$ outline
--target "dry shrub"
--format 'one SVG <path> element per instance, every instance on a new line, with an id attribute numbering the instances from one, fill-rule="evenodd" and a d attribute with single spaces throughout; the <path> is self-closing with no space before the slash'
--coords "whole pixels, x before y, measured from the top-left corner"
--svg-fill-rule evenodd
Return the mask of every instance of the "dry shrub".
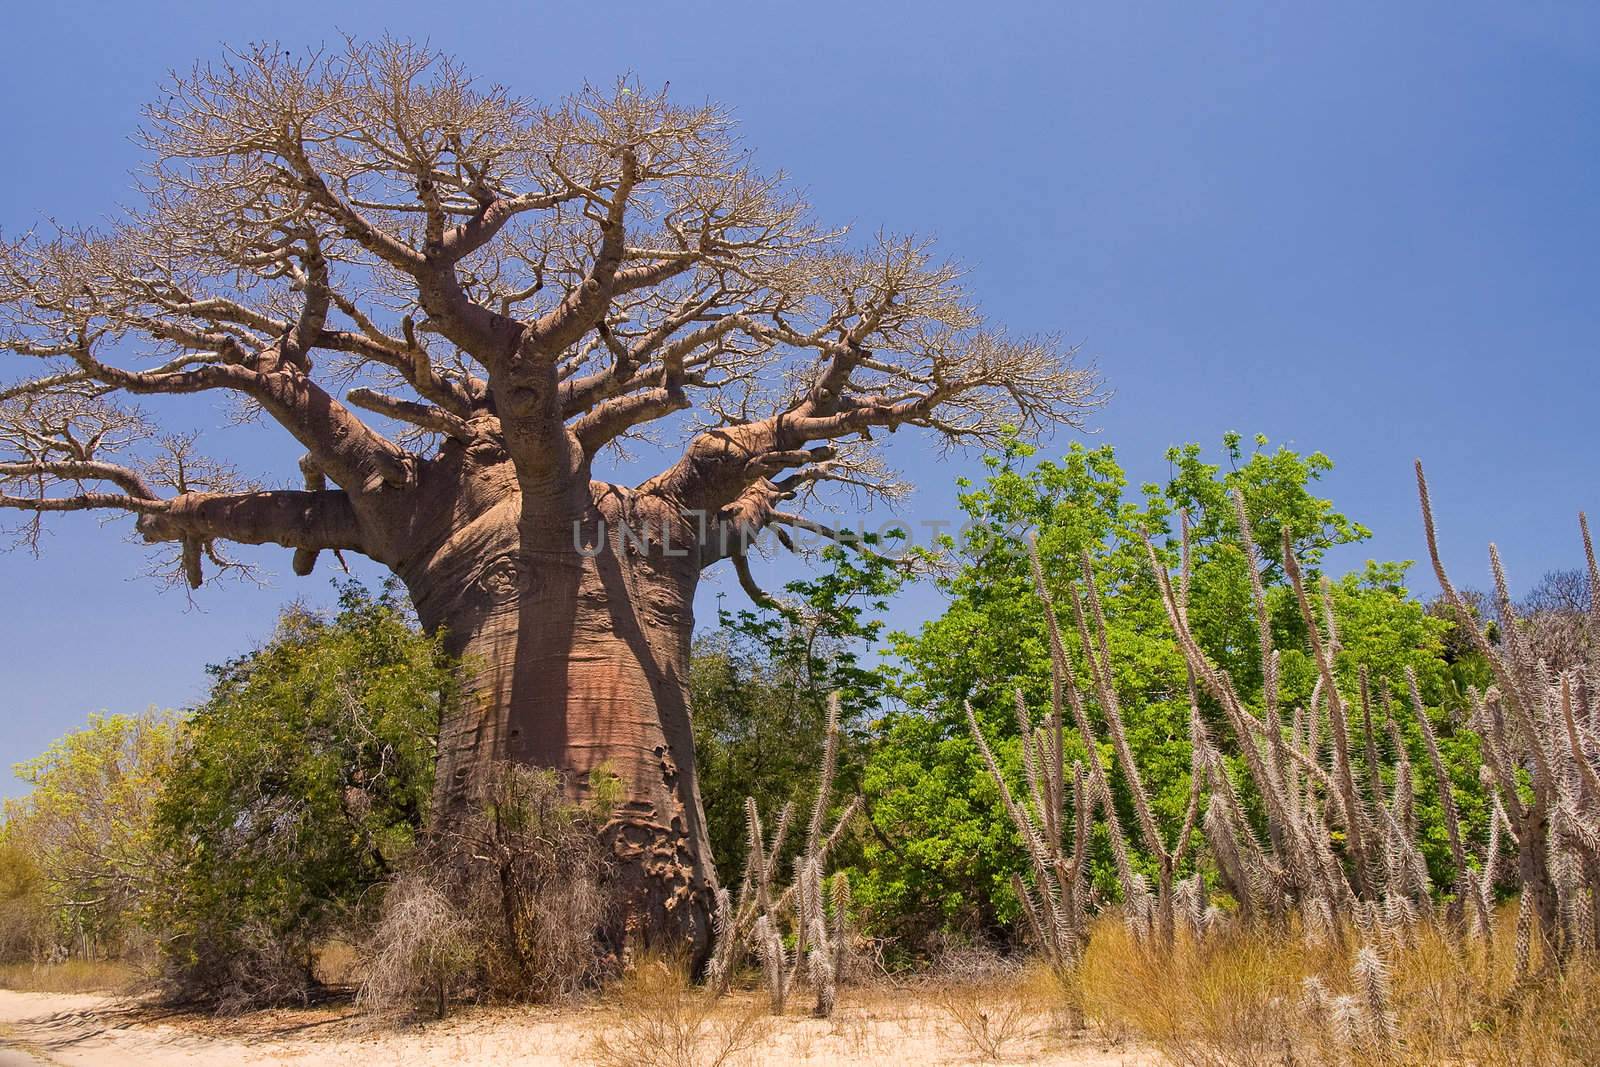
<path id="1" fill-rule="evenodd" d="M 492 948 L 483 958 L 487 991 L 494 996 L 541 999 L 561 998 L 594 985 L 607 973 L 600 938 L 612 911 L 611 856 L 599 833 L 616 799 L 609 776 L 600 772 L 590 789 L 595 799 L 586 807 L 575 806 L 564 796 L 557 772 L 507 764 L 491 776 L 484 808 L 478 819 L 464 827 L 456 845 L 457 867 L 467 875 L 462 898 Z"/>
<path id="2" fill-rule="evenodd" d="M 1499 913 L 1494 946 L 1424 923 L 1404 939 L 1380 944 L 1309 947 L 1294 927 L 1277 934 L 1261 929 L 1223 932 L 1199 942 L 1182 935 L 1170 950 L 1141 941 L 1109 915 L 1094 923 L 1080 974 L 1085 1010 L 1105 1032 L 1146 1042 L 1179 1067 L 1249 1067 L 1284 1064 L 1352 1064 L 1360 1067 L 1451 1062 L 1517 1067 L 1600 1063 L 1600 966 L 1592 955 L 1573 959 L 1558 969 L 1535 948 L 1531 972 L 1519 979 L 1513 950 L 1515 906 Z"/>
<path id="3" fill-rule="evenodd" d="M 611 913 L 610 855 L 598 833 L 612 802 L 601 782 L 592 791 L 598 799 L 588 807 L 575 806 L 565 797 L 558 773 L 504 763 L 491 774 L 477 810 L 423 848 L 389 890 L 378 922 L 364 949 L 359 1002 L 371 1012 L 387 1013 L 427 1006 L 442 1015 L 451 999 L 551 1001 L 597 985 L 610 968 L 600 939 Z"/>
<path id="4" fill-rule="evenodd" d="M 0 961 L 35 961 L 46 955 L 55 933 L 51 917 L 46 910 L 30 901 L 0 900 Z"/>
<path id="5" fill-rule="evenodd" d="M 332 988 L 349 988 L 357 983 L 357 968 L 360 962 L 360 947 L 347 940 L 334 938 L 318 946 L 313 955 L 313 972 L 315 980 L 322 986 Z"/>
<path id="6" fill-rule="evenodd" d="M 364 977 L 357 996 L 358 1006 L 370 1012 L 385 1013 L 429 1003 L 441 1018 L 447 1013 L 449 999 L 470 975 L 478 955 L 473 922 L 422 872 L 413 872 L 397 881 L 386 894 L 381 915 L 360 967 Z"/>
<path id="7" fill-rule="evenodd" d="M 315 948 L 305 936 L 297 932 L 283 933 L 261 920 L 247 919 L 229 927 L 222 919 L 191 934 L 182 953 L 162 956 L 156 978 L 166 1000 L 175 1004 L 208 1004 L 218 1015 L 232 1015 L 272 1005 L 308 1004 L 323 991 L 315 980 Z"/>
<path id="8" fill-rule="evenodd" d="M 925 991 L 922 996 L 933 1003 L 943 1017 L 937 1024 L 945 1043 L 977 1058 L 996 1062 L 1016 1057 L 1034 1038 L 1069 1029 L 1064 1008 L 1071 1000 L 1058 972 L 1041 960 L 1003 954 L 985 942 L 944 933 L 935 940 L 929 968 L 911 981 Z"/>
<path id="9" fill-rule="evenodd" d="M 684 968 L 658 959 L 639 964 L 620 984 L 609 1004 L 611 1019 L 596 1039 L 592 1058 L 599 1067 L 727 1067 L 747 1061 L 751 1051 L 769 1035 L 771 1024 L 757 1001 L 735 1002 L 693 985 Z"/>
<path id="10" fill-rule="evenodd" d="M 1047 1005 L 1030 994 L 1029 988 L 951 986 L 939 991 L 934 1000 L 950 1022 L 941 1028 L 947 1043 L 961 1046 L 981 1059 L 998 1062 L 1014 1056 L 1029 1039 L 1042 1032 L 1041 1014 L 1047 1010 Z"/>
<path id="11" fill-rule="evenodd" d="M 4 836 L 5 825 L 0 822 L 0 962 L 38 961 L 46 955 L 55 935 L 53 918 L 45 898 L 43 874 L 30 851 Z"/>
<path id="12" fill-rule="evenodd" d="M 1021 956 L 1003 954 L 987 942 L 969 939 L 947 933 L 936 936 L 932 945 L 932 955 L 926 977 L 933 982 L 972 986 L 1016 981 L 1024 973 L 1025 961 Z"/>

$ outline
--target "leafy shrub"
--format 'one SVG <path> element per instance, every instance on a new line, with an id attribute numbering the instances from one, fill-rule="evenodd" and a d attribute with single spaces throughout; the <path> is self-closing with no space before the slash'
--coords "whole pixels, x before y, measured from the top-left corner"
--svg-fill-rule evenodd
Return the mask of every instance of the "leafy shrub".
<path id="1" fill-rule="evenodd" d="M 803 811 L 813 798 L 816 769 L 822 761 L 831 696 L 837 696 L 842 730 L 837 771 L 840 796 L 847 797 L 857 792 L 871 721 L 880 703 L 886 680 L 880 667 L 864 662 L 865 651 L 880 637 L 889 597 L 902 585 L 904 566 L 873 550 L 866 554 L 832 545 L 821 553 L 826 569 L 816 575 L 791 581 L 767 604 L 735 612 L 719 611 L 717 629 L 696 638 L 690 679 L 697 773 L 713 854 L 723 873 L 742 869 L 747 853 L 746 798 L 754 798 L 760 811 L 776 814 L 790 801 Z M 862 535 L 867 548 L 880 544 L 874 534 Z M 782 860 L 793 859 L 794 842 Z"/>
<path id="2" fill-rule="evenodd" d="M 166 858 L 165 884 L 151 899 L 151 921 L 163 934 L 165 985 L 174 997 L 207 1001 L 227 1010 L 308 998 L 315 990 L 314 953 L 319 944 L 339 934 L 361 935 L 382 897 L 372 891 L 399 869 L 422 827 L 433 787 L 433 743 L 441 710 L 454 694 L 453 672 L 437 641 L 418 633 L 391 590 L 374 597 L 352 584 L 342 589 L 340 609 L 331 620 L 297 609 L 285 614 L 273 639 L 258 651 L 215 670 L 213 693 L 186 723 L 183 745 L 157 810 L 155 831 Z"/>

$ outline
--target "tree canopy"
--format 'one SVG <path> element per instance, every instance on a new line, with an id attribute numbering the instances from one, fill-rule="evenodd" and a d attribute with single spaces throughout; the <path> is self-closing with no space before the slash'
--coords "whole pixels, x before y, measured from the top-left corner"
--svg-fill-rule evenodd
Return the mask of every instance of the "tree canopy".
<path id="1" fill-rule="evenodd" d="M 261 44 L 174 78 L 147 113 L 139 139 L 148 157 L 141 202 L 101 229 L 58 227 L 0 242 L 0 350 L 13 354 L 0 379 L 0 505 L 30 513 L 28 534 L 45 514 L 99 508 L 131 513 L 146 540 L 178 547 L 173 560 L 191 585 L 225 560 L 225 541 L 294 547 L 296 572 L 307 573 L 321 550 L 355 550 L 393 566 L 516 490 L 527 511 L 562 517 L 597 455 L 668 419 L 688 445 L 641 489 L 728 523 L 800 522 L 781 502 L 836 482 L 880 495 L 900 488 L 870 449 L 872 431 L 919 425 L 949 442 L 995 443 L 1005 424 L 1029 429 L 1076 416 L 1094 397 L 1094 377 L 1051 337 L 1013 339 L 987 325 L 959 284 L 960 271 L 917 238 L 880 235 L 862 242 L 819 224 L 782 175 L 760 172 L 721 107 L 684 107 L 626 81 L 545 106 L 472 79 L 456 60 L 411 42 L 387 39 L 302 55 Z M 195 437 L 160 432 L 135 400 L 157 394 L 228 398 L 246 415 L 276 421 L 306 449 L 297 489 L 274 488 L 201 453 Z M 505 470 L 461 501 L 449 530 L 420 530 L 430 484 L 459 482 L 451 444 L 476 468 Z"/>
<path id="2" fill-rule="evenodd" d="M 160 844 L 152 830 L 157 800 L 177 753 L 180 729 L 174 715 L 151 712 L 138 715 L 91 715 L 87 724 L 52 743 L 43 754 L 18 764 L 15 773 L 32 787 L 26 796 L 6 803 L 0 835 L 2 898 L 9 898 L 13 908 L 36 908 L 33 951 L 62 944 L 85 956 L 128 952 L 139 937 L 142 906 L 161 877 Z"/>

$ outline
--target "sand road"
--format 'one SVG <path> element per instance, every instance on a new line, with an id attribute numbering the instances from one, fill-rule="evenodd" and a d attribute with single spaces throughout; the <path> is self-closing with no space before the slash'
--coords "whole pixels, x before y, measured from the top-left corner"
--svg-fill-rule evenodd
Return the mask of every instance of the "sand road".
<path id="1" fill-rule="evenodd" d="M 0 1067 L 324 1067 L 442 1063 L 455 1067 L 495 1064 L 519 1067 L 577 1067 L 596 1062 L 597 1039 L 617 1026 L 615 1006 L 604 1003 L 564 1009 L 474 1009 L 440 1022 L 374 1030 L 343 1008 L 264 1012 L 229 1020 L 169 1011 L 140 1001 L 112 996 L 0 992 Z M 983 1058 L 958 1023 L 926 994 L 900 993 L 862 994 L 826 1021 L 797 1016 L 762 1020 L 760 1035 L 730 1064 L 974 1064 Z M 1136 1067 L 1160 1062 L 1147 1051 L 1051 1036 L 1046 1016 L 1025 1020 L 1003 1049 L 1003 1061 L 1078 1067 Z"/>

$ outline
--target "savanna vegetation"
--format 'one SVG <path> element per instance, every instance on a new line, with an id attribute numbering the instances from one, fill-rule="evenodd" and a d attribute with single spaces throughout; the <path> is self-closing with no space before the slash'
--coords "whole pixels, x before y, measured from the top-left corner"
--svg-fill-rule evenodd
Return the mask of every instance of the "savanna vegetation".
<path id="1" fill-rule="evenodd" d="M 1520 603 L 1494 564 L 1492 595 L 1459 591 L 1436 560 L 1441 597 L 1424 602 L 1407 589 L 1410 562 L 1374 562 L 1335 576 L 1327 559 L 1370 533 L 1317 491 L 1330 459 L 1229 436 L 1216 464 L 1196 445 L 1171 450 L 1167 481 L 1131 488 L 1111 447 L 1077 448 L 1050 462 L 1015 438 L 989 457 L 984 479 L 960 485 L 963 531 L 917 550 L 869 537 L 824 551 L 815 572 L 718 619 L 696 640 L 692 689 L 707 817 L 723 876 L 703 997 L 750 985 L 779 1015 L 797 1002 L 826 1015 L 851 986 L 935 971 L 1000 975 L 1052 1003 L 1063 1025 L 1152 1043 L 1176 1063 L 1319 1061 L 1415 1062 L 1456 1055 L 1489 1062 L 1519 1041 L 1553 1062 L 1584 1062 L 1589 1045 L 1574 1017 L 1595 999 L 1596 692 L 1592 546 L 1582 570 L 1547 574 Z M 475 816 L 430 833 L 435 733 L 461 667 L 415 625 L 398 593 L 345 587 L 336 614 L 288 613 L 270 643 L 214 671 L 211 697 L 186 713 L 98 717 L 19 768 L 33 792 L 9 805 L 0 846 L 0 930 L 11 961 L 118 959 L 176 996 L 230 1010 L 354 989 L 370 1012 L 443 1011 L 462 1000 L 551 999 L 601 987 L 639 964 L 606 935 L 617 875 L 600 833 L 621 793 L 601 771 L 575 806 L 554 774 L 505 765 Z M 917 580 L 938 584 L 946 606 L 916 630 L 892 630 L 896 593 Z M 734 1022 L 653 987 L 645 1002 L 725 1036 Z M 338 976 L 319 965 L 334 944 L 357 961 Z M 1001 1010 L 991 1004 L 979 1036 L 999 1048 Z"/>
<path id="2" fill-rule="evenodd" d="M 0 382 L 0 507 L 23 513 L 25 542 L 57 511 L 122 514 L 188 586 L 238 570 L 227 543 L 284 547 L 302 577 L 326 554 L 365 553 L 395 576 L 379 592 L 345 584 L 334 611 L 288 610 L 270 641 L 213 670 L 208 696 L 191 709 L 96 715 L 16 770 L 30 791 L 5 805 L 0 844 L 0 979 L 46 987 L 125 981 L 222 1014 L 339 997 L 373 1020 L 448 1013 L 456 1004 L 566 1001 L 610 990 L 619 1013 L 593 1049 L 599 1062 L 731 1063 L 786 1013 L 828 1018 L 860 988 L 935 978 L 951 1029 L 981 1057 L 1004 1059 L 1038 1004 L 1061 1033 L 1140 1042 L 1179 1064 L 1600 1062 L 1591 1016 L 1600 1005 L 1600 578 L 1587 523 L 1573 532 L 1574 569 L 1552 569 L 1519 600 L 1491 547 L 1485 594 L 1457 586 L 1440 555 L 1421 466 L 1419 545 L 1440 595 L 1418 597 L 1413 560 L 1349 565 L 1371 532 L 1322 493 L 1331 458 L 1228 434 L 1217 457 L 1193 443 L 1168 451 L 1166 480 L 1133 486 L 1109 445 L 1042 460 L 1028 440 L 1098 403 L 1097 378 L 1053 338 L 1016 339 L 989 325 L 926 243 L 888 235 L 861 245 L 818 223 L 783 180 L 755 172 L 726 115 L 619 83 L 545 108 L 473 82 L 451 58 L 386 39 L 300 59 L 263 46 L 178 78 L 147 117 L 148 200 L 103 232 L 65 231 L 0 243 L 0 350 L 27 369 Z M 823 522 L 830 491 L 890 501 L 907 490 L 883 465 L 874 435 L 905 428 L 983 452 L 983 476 L 957 485 L 961 527 L 924 546 Z M 143 396 L 230 397 L 245 415 L 275 422 L 305 448 L 294 489 L 265 489 L 148 422 Z M 751 564 L 760 542 L 803 552 L 798 536 L 824 543 L 806 575 L 769 594 Z M 717 566 L 749 600 L 692 629 L 700 576 Z M 626 446 L 677 441 L 643 482 L 607 473 Z M 896 607 L 911 582 L 941 595 L 934 617 L 913 626 Z"/>

